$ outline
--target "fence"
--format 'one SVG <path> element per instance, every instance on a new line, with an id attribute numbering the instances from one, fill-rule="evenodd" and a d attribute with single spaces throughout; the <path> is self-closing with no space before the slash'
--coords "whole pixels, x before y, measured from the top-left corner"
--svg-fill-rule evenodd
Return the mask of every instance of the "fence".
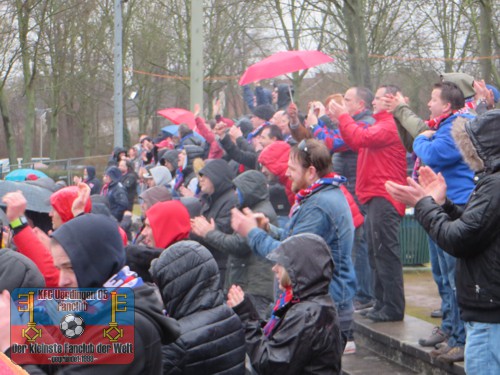
<path id="1" fill-rule="evenodd" d="M 102 176 L 107 166 L 109 158 L 109 155 L 100 155 L 98 156 L 94 156 L 78 158 L 52 160 L 45 158 L 35 158 L 29 163 L 23 163 L 19 162 L 16 166 L 11 165 L 0 169 L 0 179 L 4 179 L 6 174 L 11 171 L 24 168 L 36 169 L 44 173 L 55 181 L 62 180 L 69 184 L 73 184 L 73 176 L 83 176 L 83 169 L 87 166 L 94 166 L 98 176 Z"/>

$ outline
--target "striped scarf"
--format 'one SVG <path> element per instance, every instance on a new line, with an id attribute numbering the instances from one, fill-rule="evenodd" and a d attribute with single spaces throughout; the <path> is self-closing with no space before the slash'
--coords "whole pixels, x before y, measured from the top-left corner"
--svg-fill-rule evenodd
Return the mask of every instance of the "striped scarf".
<path id="1" fill-rule="evenodd" d="M 303 200 L 315 193 L 319 190 L 328 185 L 339 186 L 347 181 L 347 179 L 332 172 L 317 180 L 308 187 L 299 191 L 295 197 L 295 202 L 290 212 L 290 217 L 299 207 Z"/>
<path id="2" fill-rule="evenodd" d="M 291 286 L 289 286 L 278 298 L 275 305 L 270 319 L 263 329 L 266 337 L 269 337 L 277 325 L 281 320 L 290 306 L 295 303 L 299 302 L 299 300 L 294 300 Z"/>

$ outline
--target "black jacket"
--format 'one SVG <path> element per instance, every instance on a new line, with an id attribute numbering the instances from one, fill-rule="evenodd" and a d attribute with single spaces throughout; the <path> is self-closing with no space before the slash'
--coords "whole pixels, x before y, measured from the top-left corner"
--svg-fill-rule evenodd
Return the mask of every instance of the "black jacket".
<path id="1" fill-rule="evenodd" d="M 90 193 L 91 195 L 100 194 L 102 186 L 102 184 L 100 180 L 96 177 L 96 172 L 95 167 L 91 166 L 87 166 L 86 168 L 87 172 L 87 179 L 83 181 L 91 188 L 91 192 Z"/>
<path id="2" fill-rule="evenodd" d="M 221 138 L 219 142 L 229 158 L 243 165 L 249 169 L 258 169 L 258 159 L 259 153 L 256 152 L 250 147 L 246 149 L 243 149 L 239 147 L 232 141 L 230 136 L 228 134 Z"/>
<path id="3" fill-rule="evenodd" d="M 226 234 L 217 229 L 206 234 L 205 241 L 212 246 L 229 255 L 225 287 L 227 288 L 233 284 L 239 285 L 248 293 L 265 297 L 272 301 L 274 299 L 273 290 L 274 275 L 271 269 L 273 264 L 267 260 L 253 253 L 246 240 L 246 239 L 237 234 Z M 266 178 L 262 173 L 251 169 L 236 177 L 233 181 L 236 188 L 241 192 L 242 200 L 239 207 L 249 207 L 254 212 L 262 213 L 269 219 L 272 224 L 276 225 L 277 218 L 273 208 L 269 201 L 269 196 Z"/>
<path id="4" fill-rule="evenodd" d="M 123 175 L 121 179 L 121 183 L 125 189 L 127 194 L 128 206 L 128 210 L 132 212 L 135 199 L 137 195 L 137 188 L 139 177 L 134 171 L 130 171 Z"/>
<path id="5" fill-rule="evenodd" d="M 500 159 L 500 126 L 500 110 L 492 110 L 469 123 L 464 119 L 455 120 L 452 131 L 453 136 L 466 162 L 476 173 L 475 177 L 476 185 L 465 207 L 456 206 L 448 200 L 443 206 L 437 205 L 431 197 L 426 197 L 420 200 L 415 207 L 415 216 L 437 244 L 445 251 L 457 258 L 456 279 L 458 302 L 463 320 L 490 323 L 500 323 Z"/>
<path id="6" fill-rule="evenodd" d="M 232 180 L 233 176 L 227 162 L 221 159 L 210 160 L 199 173 L 209 178 L 214 187 L 214 193 L 210 195 L 202 195 L 202 208 L 201 213 L 207 220 L 214 219 L 217 229 L 224 233 L 229 234 L 233 232 L 231 225 L 231 209 L 237 206 L 237 200 L 233 189 Z M 224 286 L 227 260 L 227 255 L 215 247 L 208 243 L 202 238 L 192 235 L 193 239 L 200 242 L 209 249 L 217 263 L 220 270 L 221 278 L 221 286 Z"/>
<path id="7" fill-rule="evenodd" d="M 295 302 L 289 305 L 288 310 L 282 311 L 283 316 L 268 338 L 264 335 L 261 324 L 247 299 L 235 309 L 244 323 L 247 347 L 247 352 L 256 371 L 261 375 L 270 374 L 275 375 L 284 374 L 288 375 L 299 374 L 341 374 L 341 364 L 342 348 L 337 314 L 334 303 L 329 293 L 329 286 L 333 273 L 334 265 L 328 245 L 319 236 L 312 234 L 301 234 L 290 237 L 271 253 L 276 259 L 289 273 Z"/>
<path id="8" fill-rule="evenodd" d="M 54 366 L 41 366 L 37 369 L 29 369 L 29 373 L 70 374 L 101 374 L 105 375 L 116 374 L 132 375 L 137 374 L 162 374 L 161 345 L 173 342 L 180 334 L 179 325 L 174 319 L 168 318 L 163 314 L 161 301 L 156 286 L 149 284 L 144 284 L 134 288 L 134 359 L 130 364 L 116 365 L 71 365 L 58 367 Z M 124 266 L 125 260 L 125 254 L 121 238 L 118 232 L 116 222 L 102 215 L 88 214 L 79 216 L 64 224 L 53 233 L 53 237 L 64 249 L 71 261 L 78 283 L 79 287 L 100 287 Z M 99 340 L 103 336 L 100 331 L 100 337 L 94 340 Z"/>
<path id="9" fill-rule="evenodd" d="M 167 312 L 179 322 L 181 329 L 181 336 L 172 344 L 163 346 L 163 374 L 232 374 L 244 374 L 245 341 L 240 319 L 224 302 L 224 297 L 219 286 L 219 274 L 216 262 L 206 248 L 194 241 L 180 241 L 166 249 L 157 261 L 153 262 L 150 271 L 155 281 L 159 286 Z"/>
<path id="10" fill-rule="evenodd" d="M 106 195 L 108 199 L 110 206 L 110 210 L 112 214 L 116 219 L 119 223 L 122 220 L 124 212 L 128 209 L 129 202 L 126 189 L 120 182 L 116 182 L 112 181 L 109 185 L 108 191 Z"/>

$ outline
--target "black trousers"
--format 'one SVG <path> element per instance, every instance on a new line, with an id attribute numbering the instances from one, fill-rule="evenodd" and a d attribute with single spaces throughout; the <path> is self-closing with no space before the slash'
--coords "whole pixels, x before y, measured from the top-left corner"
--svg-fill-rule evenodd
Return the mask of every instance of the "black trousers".
<path id="1" fill-rule="evenodd" d="M 388 316 L 395 319 L 402 319 L 404 315 L 405 305 L 403 278 L 399 238 L 399 231 L 401 220 L 400 216 L 394 207 L 387 199 L 380 197 L 375 197 L 366 204 L 367 215 L 365 225 L 367 237 L 370 260 L 374 281 L 374 296 L 376 301 L 375 308 L 380 310 Z"/>

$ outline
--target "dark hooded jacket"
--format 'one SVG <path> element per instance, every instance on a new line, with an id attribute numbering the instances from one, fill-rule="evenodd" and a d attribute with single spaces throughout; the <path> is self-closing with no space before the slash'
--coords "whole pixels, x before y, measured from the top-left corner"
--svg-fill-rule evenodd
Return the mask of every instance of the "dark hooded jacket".
<path id="1" fill-rule="evenodd" d="M 457 258 L 456 276 L 457 298 L 461 313 L 461 320 L 488 323 L 500 323 L 500 180 L 500 110 L 491 110 L 469 122 L 462 118 L 456 119 L 453 124 L 452 135 L 465 161 L 475 173 L 474 181 L 476 185 L 465 207 L 456 206 L 449 200 L 441 207 L 429 196 L 422 199 L 415 205 L 415 216 L 436 243 L 446 252 Z"/>
<path id="2" fill-rule="evenodd" d="M 10 249 L 2 249 L 0 252 L 0 291 L 7 290 L 11 293 L 15 288 L 45 288 L 45 281 L 43 276 L 33 261 L 27 257 L 17 252 Z"/>
<path id="3" fill-rule="evenodd" d="M 281 318 L 268 337 L 264 335 L 260 322 L 247 299 L 234 308 L 244 323 L 247 351 L 253 366 L 259 374 L 285 375 L 302 374 L 341 374 L 341 365 L 342 347 L 337 314 L 334 303 L 329 293 L 329 286 L 333 273 L 334 263 L 328 246 L 321 237 L 309 233 L 292 236 L 285 240 L 268 256 L 275 262 L 283 266 L 289 274 L 293 293 L 293 300 L 278 312 Z"/>
<path id="4" fill-rule="evenodd" d="M 217 265 L 207 248 L 194 241 L 181 241 L 171 246 L 152 264 L 150 272 L 158 285 L 168 314 L 180 322 L 181 336 L 172 344 L 163 346 L 163 374 L 229 374 L 244 374 L 245 341 L 240 319 L 234 313 L 224 302 L 224 297 L 219 285 L 219 274 Z"/>
<path id="5" fill-rule="evenodd" d="M 198 173 L 207 177 L 212 183 L 214 187 L 214 193 L 210 195 L 204 194 L 202 197 L 203 204 L 201 214 L 209 221 L 213 218 L 215 222 L 217 229 L 224 233 L 229 234 L 233 232 L 231 225 L 231 209 L 237 206 L 237 201 L 233 187 L 232 180 L 233 176 L 227 162 L 221 159 L 210 160 Z M 227 260 L 227 255 L 204 241 L 204 239 L 192 234 L 193 239 L 200 242 L 208 248 L 216 261 L 221 273 L 221 286 L 224 286 Z"/>
<path id="6" fill-rule="evenodd" d="M 78 287 L 100 287 L 125 265 L 125 253 L 122 241 L 115 221 L 102 215 L 89 214 L 78 217 L 63 225 L 54 232 L 52 236 L 63 248 L 69 257 L 78 282 Z M 131 374 L 161 374 L 161 345 L 174 341 L 179 336 L 179 328 L 176 321 L 162 314 L 161 301 L 157 298 L 157 289 L 148 283 L 134 288 L 135 343 L 134 348 L 135 354 L 133 363 L 125 365 L 67 366 L 63 373 L 112 374 L 116 373 Z"/>
<path id="7" fill-rule="evenodd" d="M 90 195 L 100 194 L 101 188 L 102 188 L 102 184 L 100 180 L 96 177 L 96 170 L 94 166 L 86 166 L 85 168 L 87 171 L 87 177 L 84 181 L 91 189 Z"/>
<path id="8" fill-rule="evenodd" d="M 123 218 L 124 212 L 128 209 L 129 203 L 127 191 L 120 181 L 121 179 L 121 173 L 117 167 L 111 167 L 106 170 L 106 174 L 110 177 L 111 181 L 108 186 L 106 196 L 108 199 L 110 206 L 110 210 L 113 216 L 120 222 Z"/>
<path id="9" fill-rule="evenodd" d="M 273 293 L 273 286 L 274 276 L 271 270 L 272 264 L 267 260 L 254 254 L 248 245 L 246 239 L 237 234 L 226 234 L 217 229 L 206 234 L 205 241 L 215 248 L 229 255 L 227 267 L 227 277 L 225 285 L 227 288 L 233 284 L 239 285 L 248 293 L 265 297 L 271 302 L 274 298 Z M 262 173 L 254 170 L 250 170 L 245 172 L 234 179 L 233 183 L 239 192 L 240 197 L 239 208 L 249 207 L 253 212 L 262 213 L 269 219 L 272 224 L 276 225 L 277 221 L 277 216 L 269 200 L 269 195 L 266 178 Z"/>

